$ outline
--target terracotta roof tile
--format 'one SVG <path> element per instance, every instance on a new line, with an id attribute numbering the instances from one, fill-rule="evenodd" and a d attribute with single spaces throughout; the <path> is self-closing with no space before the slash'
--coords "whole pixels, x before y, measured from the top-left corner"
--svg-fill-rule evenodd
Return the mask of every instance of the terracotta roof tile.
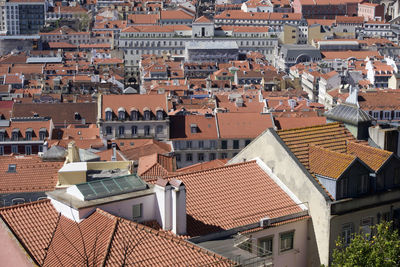
<path id="1" fill-rule="evenodd" d="M 386 151 L 386 150 L 376 148 L 366 145 L 355 142 L 348 142 L 347 146 L 347 150 L 346 152 L 352 155 L 354 155 L 358 157 L 372 169 L 377 172 L 384 164 L 393 154 L 393 152 Z"/>
<path id="2" fill-rule="evenodd" d="M 170 173 L 175 171 L 175 164 L 173 156 L 165 156 L 161 154 L 156 153 L 150 155 L 144 156 L 139 158 L 138 168 L 137 172 L 140 177 L 146 181 L 149 180 L 157 180 L 158 178 L 162 178 L 167 177 Z"/>
<path id="3" fill-rule="evenodd" d="M 46 249 L 50 243 L 53 233 L 55 230 L 59 217 L 59 215 L 50 202 L 50 200 L 44 200 L 26 204 L 18 205 L 0 209 L 0 215 L 1 217 L 16 236 L 19 242 L 23 244 L 27 251 L 38 264 L 42 264 L 46 255 Z"/>
<path id="4" fill-rule="evenodd" d="M 182 168 L 178 169 L 177 172 L 182 173 L 188 173 L 206 170 L 213 169 L 215 168 L 224 166 L 228 161 L 227 159 L 218 159 L 209 161 L 206 162 L 202 162 L 195 164 Z"/>
<path id="5" fill-rule="evenodd" d="M 122 139 L 120 140 L 115 140 L 120 150 L 122 155 L 129 160 L 139 160 L 140 157 L 150 155 L 156 153 L 162 154 L 166 154 L 171 152 L 171 146 L 168 144 L 152 139 Z M 121 143 L 125 143 L 122 147 Z M 129 145 L 132 143 L 134 145 Z"/>
<path id="6" fill-rule="evenodd" d="M 285 130 L 297 128 L 302 127 L 307 127 L 321 125 L 326 124 L 326 117 L 321 117 L 313 116 L 311 117 L 283 117 L 275 118 L 275 124 L 279 130 Z"/>
<path id="7" fill-rule="evenodd" d="M 357 157 L 349 154 L 336 152 L 316 146 L 311 145 L 309 148 L 309 166 L 310 172 L 335 179 L 339 178 L 342 174 L 352 163 Z"/>
<path id="8" fill-rule="evenodd" d="M 17 156 L 10 155 L 8 156 L 0 156 L 0 171 L 1 175 L 0 184 L 0 194 L 23 192 L 42 192 L 52 190 L 54 189 L 57 183 L 58 175 L 58 170 L 63 166 L 63 162 L 43 162 L 39 156 L 32 155 L 28 156 Z M 16 164 L 16 172 L 9 172 L 9 164 Z"/>
<path id="9" fill-rule="evenodd" d="M 277 133 L 302 164 L 308 169 L 309 157 L 309 145 L 314 145 L 329 149 L 333 151 L 344 153 L 346 152 L 346 142 L 355 140 L 354 136 L 340 123 L 330 123 L 328 124 L 316 126 L 277 131 Z"/>
<path id="10" fill-rule="evenodd" d="M 203 140 L 208 139 L 217 139 L 218 136 L 215 117 L 211 116 L 212 117 L 207 117 L 200 115 L 188 115 L 184 116 L 179 115 L 175 116 L 170 117 L 171 124 L 171 128 L 170 139 L 185 139 L 192 140 L 199 139 Z M 191 129 L 192 125 L 196 130 L 196 132 L 192 132 Z"/>
<path id="11" fill-rule="evenodd" d="M 274 126 L 272 118 L 270 114 L 250 113 L 231 113 L 217 113 L 218 128 L 220 134 L 220 138 L 254 138 L 261 134 L 265 130 Z"/>
<path id="12" fill-rule="evenodd" d="M 268 216 L 272 218 L 300 212 L 301 208 L 267 175 L 255 161 L 250 161 L 244 163 L 229 165 L 223 167 L 180 175 L 172 178 L 180 180 L 186 185 L 187 195 L 188 234 L 194 236 L 208 233 L 224 229 L 228 229 L 258 222 L 262 218 Z"/>

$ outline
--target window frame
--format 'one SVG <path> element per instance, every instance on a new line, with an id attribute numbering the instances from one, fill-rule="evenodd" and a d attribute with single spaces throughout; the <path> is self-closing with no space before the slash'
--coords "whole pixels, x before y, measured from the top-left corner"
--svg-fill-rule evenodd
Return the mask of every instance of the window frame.
<path id="1" fill-rule="evenodd" d="M 295 231 L 293 230 L 289 231 L 288 231 L 281 233 L 279 233 L 279 251 L 280 253 L 289 251 L 294 249 L 294 243 Z M 288 242 L 285 240 L 288 240 L 291 239 L 291 243 L 290 245 L 286 244 Z"/>
<path id="2" fill-rule="evenodd" d="M 274 235 L 269 236 L 260 238 L 257 240 L 258 246 L 257 255 L 260 257 L 265 257 L 272 256 L 273 252 L 273 243 Z M 267 240 L 270 244 L 269 243 L 270 250 L 266 250 L 266 248 L 262 246 L 262 243 L 268 243 L 266 242 Z M 265 253 L 267 251 L 270 253 Z"/>
<path id="3" fill-rule="evenodd" d="M 134 204 L 132 207 L 132 217 L 133 221 L 135 221 L 143 217 L 143 204 L 141 203 L 137 204 Z M 135 214 L 135 210 L 133 209 L 138 208 L 139 208 L 139 216 L 134 216 Z"/>

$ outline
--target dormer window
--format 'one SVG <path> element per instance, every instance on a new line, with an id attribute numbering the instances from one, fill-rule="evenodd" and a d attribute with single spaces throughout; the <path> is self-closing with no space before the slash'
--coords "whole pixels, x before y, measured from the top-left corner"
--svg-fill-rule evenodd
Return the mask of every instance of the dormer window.
<path id="1" fill-rule="evenodd" d="M 197 124 L 192 124 L 190 125 L 191 131 L 191 133 L 197 133 L 198 131 L 198 129 Z"/>
<path id="2" fill-rule="evenodd" d="M 156 114 L 157 118 L 157 120 L 163 120 L 164 118 L 164 113 L 162 109 L 161 108 L 157 108 Z"/>
<path id="3" fill-rule="evenodd" d="M 8 171 L 7 172 L 11 173 L 15 173 L 16 171 L 16 164 L 9 164 L 8 167 Z"/>
<path id="4" fill-rule="evenodd" d="M 77 112 L 75 112 L 74 117 L 75 120 L 81 120 L 81 117 L 79 113 Z"/>
<path id="5" fill-rule="evenodd" d="M 18 141 L 19 135 L 19 129 L 13 129 L 12 134 L 12 139 L 11 137 L 12 141 Z"/>
<path id="6" fill-rule="evenodd" d="M 39 139 L 41 140 L 45 140 L 46 136 L 46 132 L 47 132 L 46 128 L 41 128 L 39 132 Z"/>
<path id="7" fill-rule="evenodd" d="M 31 128 L 30 128 L 26 130 L 25 135 L 25 139 L 28 140 L 32 140 L 33 129 Z"/>
<path id="8" fill-rule="evenodd" d="M 151 115 L 150 110 L 149 108 L 144 108 L 143 115 L 144 113 L 144 120 L 149 120 L 151 119 Z"/>
<path id="9" fill-rule="evenodd" d="M 125 114 L 126 112 L 124 108 L 122 107 L 121 106 L 118 110 L 118 119 L 121 120 L 125 120 Z"/>
<path id="10" fill-rule="evenodd" d="M 134 121 L 138 120 L 138 110 L 136 108 L 132 108 L 134 109 L 131 109 L 131 120 Z"/>
<path id="11" fill-rule="evenodd" d="M 112 109 L 110 108 L 106 108 L 105 113 L 105 120 L 107 121 L 111 121 L 112 119 Z"/>

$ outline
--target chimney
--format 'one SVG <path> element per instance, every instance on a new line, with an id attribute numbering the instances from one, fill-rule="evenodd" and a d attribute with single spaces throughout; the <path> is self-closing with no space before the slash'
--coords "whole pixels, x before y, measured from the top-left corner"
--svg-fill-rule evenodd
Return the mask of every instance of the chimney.
<path id="1" fill-rule="evenodd" d="M 116 148 L 116 143 L 113 142 L 112 145 L 113 155 L 112 153 L 111 161 L 117 161 Z"/>
<path id="2" fill-rule="evenodd" d="M 171 202 L 172 194 L 171 196 L 172 187 L 167 179 L 161 179 L 161 178 L 157 180 L 157 181 L 154 188 L 159 209 L 159 213 L 158 220 L 163 230 L 168 231 L 172 230 L 172 218 L 171 220 L 172 212 L 172 200 Z"/>
<path id="3" fill-rule="evenodd" d="M 173 188 L 172 193 L 172 232 L 178 235 L 186 234 L 186 190 L 185 186 L 181 180 L 173 179 L 170 182 Z"/>
<path id="4" fill-rule="evenodd" d="M 68 151 L 67 158 L 67 163 L 76 162 L 80 162 L 79 149 L 76 145 L 75 141 L 71 141 L 68 145 L 67 153 Z"/>

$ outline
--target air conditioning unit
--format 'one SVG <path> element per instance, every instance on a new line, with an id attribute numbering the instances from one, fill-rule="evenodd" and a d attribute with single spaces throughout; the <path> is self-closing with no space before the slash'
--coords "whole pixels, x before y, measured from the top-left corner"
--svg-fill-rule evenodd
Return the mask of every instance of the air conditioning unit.
<path id="1" fill-rule="evenodd" d="M 269 226 L 270 226 L 271 222 L 270 224 L 270 218 L 268 217 L 266 217 L 260 220 L 260 227 L 265 228 Z"/>

